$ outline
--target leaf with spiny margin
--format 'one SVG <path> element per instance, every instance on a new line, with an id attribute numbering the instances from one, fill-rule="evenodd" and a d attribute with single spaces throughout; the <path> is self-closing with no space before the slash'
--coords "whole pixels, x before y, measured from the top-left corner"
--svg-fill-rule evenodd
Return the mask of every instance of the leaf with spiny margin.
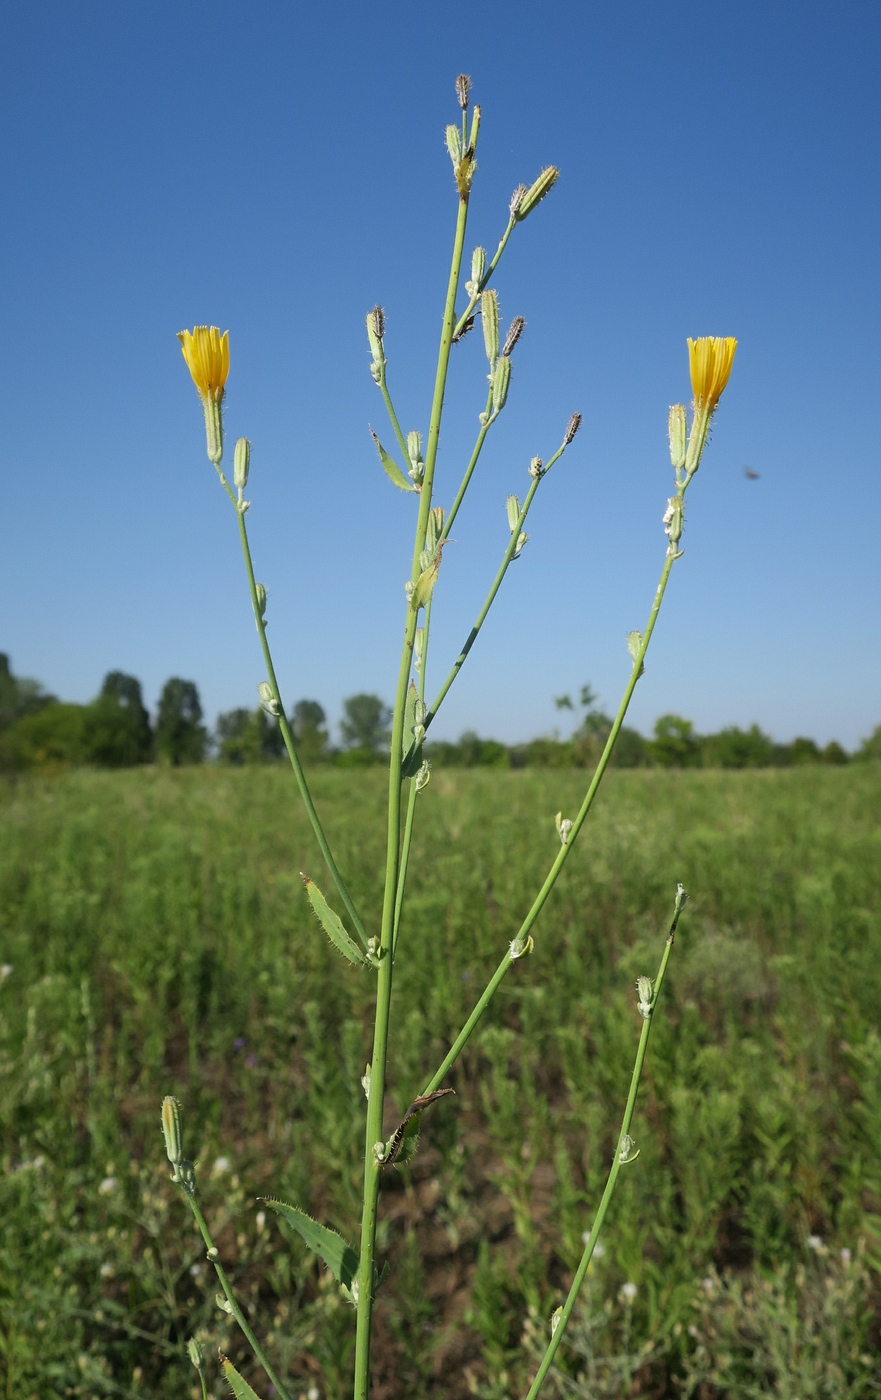
<path id="1" fill-rule="evenodd" d="M 413 493 L 416 489 L 413 483 L 409 481 L 395 461 L 384 449 L 376 434 L 370 429 L 371 433 L 379 453 L 381 463 L 386 473 L 390 479 L 399 489 Z"/>
<path id="2" fill-rule="evenodd" d="M 300 1234 L 309 1249 L 323 1260 L 342 1286 L 349 1288 L 357 1275 L 359 1263 L 358 1256 L 337 1232 L 320 1224 L 298 1208 L 272 1198 L 263 1198 L 268 1205 Z"/>
<path id="3" fill-rule="evenodd" d="M 410 600 L 410 606 L 415 610 L 426 606 L 430 600 L 438 577 L 441 559 L 441 550 L 438 548 L 429 564 L 422 572 L 414 585 Z"/>
<path id="4" fill-rule="evenodd" d="M 312 908 L 328 937 L 340 953 L 355 965 L 367 966 L 367 960 L 349 936 L 339 918 L 327 903 L 321 891 L 310 878 L 301 872 Z"/>
<path id="5" fill-rule="evenodd" d="M 405 748 L 405 752 L 401 772 L 402 778 L 412 778 L 419 772 L 423 761 L 423 747 L 422 743 L 414 747 L 411 743 L 409 748 Z"/>
<path id="6" fill-rule="evenodd" d="M 222 1368 L 226 1379 L 229 1383 L 236 1400 L 259 1400 L 257 1394 L 239 1373 L 229 1360 L 221 1353 Z"/>

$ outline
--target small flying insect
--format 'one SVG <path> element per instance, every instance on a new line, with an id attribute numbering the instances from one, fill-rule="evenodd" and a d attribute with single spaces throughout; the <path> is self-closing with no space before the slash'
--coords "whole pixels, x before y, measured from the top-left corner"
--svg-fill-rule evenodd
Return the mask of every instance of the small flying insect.
<path id="1" fill-rule="evenodd" d="M 749 467 L 744 467 L 744 476 L 750 480 L 757 480 L 760 478 L 760 474 Z"/>

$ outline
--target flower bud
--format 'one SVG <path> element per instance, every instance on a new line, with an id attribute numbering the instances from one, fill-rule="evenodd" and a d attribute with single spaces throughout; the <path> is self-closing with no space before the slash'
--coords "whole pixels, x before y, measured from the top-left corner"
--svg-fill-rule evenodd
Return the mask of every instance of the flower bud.
<path id="1" fill-rule="evenodd" d="M 261 619 L 265 618 L 267 603 L 267 592 L 264 586 L 260 583 L 256 583 L 255 588 L 259 615 Z"/>
<path id="2" fill-rule="evenodd" d="M 486 266 L 486 249 L 478 247 L 473 250 L 471 266 L 471 281 L 467 283 L 465 289 L 469 297 L 476 297 L 480 290 L 480 285 L 484 275 Z"/>
<path id="3" fill-rule="evenodd" d="M 580 427 L 582 422 L 582 414 L 574 412 L 571 416 L 564 435 L 564 445 L 567 446 L 572 442 Z"/>
<path id="4" fill-rule="evenodd" d="M 205 1366 L 203 1349 L 198 1341 L 195 1337 L 191 1337 L 187 1344 L 187 1352 L 192 1365 L 201 1375 Z"/>
<path id="5" fill-rule="evenodd" d="M 512 494 L 507 497 L 506 504 L 507 515 L 510 532 L 513 534 L 518 525 L 521 511 L 521 507 L 520 502 L 517 496 Z"/>
<path id="6" fill-rule="evenodd" d="M 278 718 L 282 712 L 278 702 L 275 697 L 272 687 L 268 681 L 261 681 L 258 686 L 258 692 L 261 708 L 268 714 L 274 717 Z"/>
<path id="7" fill-rule="evenodd" d="M 421 452 L 421 435 L 416 431 L 410 431 L 407 437 L 408 456 L 411 464 L 408 470 L 408 474 L 416 485 L 421 484 L 424 476 L 424 463 Z"/>
<path id="8" fill-rule="evenodd" d="M 639 976 L 636 983 L 638 999 L 638 1008 L 641 1015 L 644 1019 L 649 1019 L 652 1011 L 653 993 L 653 984 L 651 978 L 644 976 Z"/>
<path id="9" fill-rule="evenodd" d="M 520 199 L 516 211 L 512 209 L 515 218 L 518 222 L 523 220 L 549 192 L 559 177 L 559 168 L 552 166 L 547 166 Z"/>
<path id="10" fill-rule="evenodd" d="M 562 845 L 567 846 L 573 823 L 570 819 L 562 819 L 562 812 L 557 812 L 555 819 L 555 823 Z"/>
<path id="11" fill-rule="evenodd" d="M 508 357 L 501 357 L 495 363 L 492 374 L 492 397 L 493 415 L 499 414 L 505 404 L 509 387 L 512 361 Z"/>
<path id="12" fill-rule="evenodd" d="M 414 666 L 417 671 L 421 669 L 424 654 L 425 636 L 425 628 L 421 626 L 416 629 L 414 637 Z"/>
<path id="13" fill-rule="evenodd" d="M 426 758 L 415 776 L 415 789 L 417 793 L 421 791 L 426 787 L 430 780 L 431 774 L 431 764 Z"/>
<path id="14" fill-rule="evenodd" d="M 471 78 L 467 75 L 461 74 L 457 76 L 455 86 L 457 99 L 462 110 L 467 110 L 470 98 Z"/>
<path id="15" fill-rule="evenodd" d="M 674 468 L 678 471 L 684 466 L 686 457 L 687 443 L 687 430 L 686 409 L 682 404 L 670 406 L 668 421 L 668 433 L 671 461 Z"/>
<path id="16" fill-rule="evenodd" d="M 639 1153 L 632 1138 L 629 1134 L 624 1134 L 620 1142 L 618 1156 L 619 1164 L 624 1165 L 636 1159 Z"/>
<path id="17" fill-rule="evenodd" d="M 384 315 L 381 307 L 377 305 L 366 315 L 366 326 L 369 345 L 372 359 L 371 366 L 371 373 L 376 383 L 380 383 L 386 362 L 382 342 L 384 334 Z"/>
<path id="18" fill-rule="evenodd" d="M 183 1161 L 182 1133 L 180 1105 L 177 1099 L 172 1096 L 166 1096 L 163 1101 L 161 1115 L 162 1128 L 168 1160 L 176 1167 Z"/>
<path id="19" fill-rule="evenodd" d="M 667 507 L 662 518 L 666 533 L 671 542 L 671 546 L 676 546 L 681 538 L 683 527 L 683 504 L 682 499 L 678 494 L 668 499 Z"/>
<path id="20" fill-rule="evenodd" d="M 509 357 L 522 334 L 526 324 L 524 317 L 517 316 L 512 322 L 507 333 L 502 351 L 503 357 Z"/>
<path id="21" fill-rule="evenodd" d="M 455 124 L 451 124 L 446 127 L 446 131 L 445 135 L 447 148 L 454 167 L 458 169 L 463 154 L 461 133 L 459 127 Z"/>
<path id="22" fill-rule="evenodd" d="M 527 188 L 524 184 L 520 184 L 514 191 L 509 202 L 509 209 L 512 218 L 516 220 L 523 201 L 527 193 Z"/>
<path id="23" fill-rule="evenodd" d="M 246 487 L 249 473 L 250 449 L 250 442 L 245 438 L 241 438 L 236 441 L 234 452 L 234 474 L 233 478 L 235 487 L 241 491 Z"/>
<path id="24" fill-rule="evenodd" d="M 529 470 L 529 475 L 538 481 L 543 474 L 543 462 L 541 457 L 535 457 L 531 459 Z"/>
<path id="25" fill-rule="evenodd" d="M 491 368 L 495 365 L 499 352 L 499 313 L 497 292 L 493 289 L 488 289 L 481 294 L 481 315 L 486 352 Z"/>

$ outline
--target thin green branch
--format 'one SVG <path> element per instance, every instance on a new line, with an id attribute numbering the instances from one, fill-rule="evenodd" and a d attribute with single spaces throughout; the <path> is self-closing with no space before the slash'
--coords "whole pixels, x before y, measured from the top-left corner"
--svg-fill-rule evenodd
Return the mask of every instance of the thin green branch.
<path id="1" fill-rule="evenodd" d="M 364 1184 L 358 1282 L 354 1400 L 366 1400 L 369 1386 L 370 1342 L 373 1301 L 376 1223 L 381 1167 L 375 1148 L 382 1142 L 383 1113 L 393 966 L 392 951 L 401 841 L 401 801 L 404 715 L 418 609 L 408 606 L 392 724 L 389 784 L 387 850 L 374 1035 L 365 1137 Z M 460 194 L 431 411 L 423 478 L 413 551 L 412 579 L 415 584 L 420 572 L 420 556 L 425 542 L 439 439 L 468 209 L 468 190 Z M 472 119 L 471 149 L 475 148 L 480 119 L 478 107 Z"/>
<path id="2" fill-rule="evenodd" d="M 608 738 L 581 807 L 569 833 L 566 844 L 562 845 L 536 897 L 508 951 L 498 966 L 447 1055 L 424 1090 L 427 1094 L 439 1087 L 460 1054 L 515 960 L 525 951 L 530 932 L 550 893 L 572 849 L 589 812 L 609 762 L 637 682 L 642 673 L 644 660 L 664 595 L 672 566 L 679 554 L 668 549 L 646 628 L 634 659 L 631 674 Z"/>
<path id="3" fill-rule="evenodd" d="M 411 777 L 409 787 L 407 808 L 401 853 L 395 904 L 392 946 L 392 958 L 396 956 L 397 944 L 402 912 L 414 823 L 417 794 L 415 779 Z M 419 699 L 424 703 L 428 648 L 432 603 L 430 598 L 424 612 L 422 652 L 417 690 Z"/>
<path id="4" fill-rule="evenodd" d="M 384 350 L 380 366 L 380 375 L 378 383 L 389 418 L 399 447 L 403 456 L 403 467 L 406 471 L 409 459 L 408 446 L 391 399 L 387 385 L 386 366 Z"/>
<path id="5" fill-rule="evenodd" d="M 552 1336 L 528 1394 L 527 1400 L 535 1400 L 540 1390 L 561 1341 L 588 1269 L 621 1168 L 634 1158 L 629 1154 L 632 1147 L 629 1136 L 652 1020 L 665 975 L 679 919 L 687 898 L 683 886 L 678 885 L 673 916 L 653 990 L 650 1009 L 643 1022 L 623 1118 L 609 1175 L 584 1251 L 567 1298 L 561 1310 L 555 1316 L 555 1324 Z"/>
<path id="6" fill-rule="evenodd" d="M 504 251 L 511 234 L 516 224 L 515 217 L 511 215 L 496 252 L 479 283 L 472 293 L 468 305 L 456 324 L 452 339 L 456 340 L 460 337 L 467 322 L 476 308 L 481 293 L 488 285 L 494 271 Z"/>
<path id="7" fill-rule="evenodd" d="M 443 544 L 448 537 L 468 487 L 489 429 L 496 420 L 498 414 L 492 415 L 492 389 L 490 385 L 484 417 L 486 421 L 482 423 L 472 454 L 456 496 L 445 521 L 443 529 L 439 538 L 439 543 Z"/>
<path id="8" fill-rule="evenodd" d="M 238 1324 L 255 1355 L 281 1400 L 292 1400 L 289 1393 L 272 1367 L 261 1346 L 236 1300 L 230 1280 L 219 1260 L 218 1254 L 203 1214 L 190 1187 L 182 1186 L 183 1193 L 190 1205 L 208 1251 L 208 1257 L 214 1268 L 219 1282 L 228 1303 L 230 1313 Z"/>
<path id="9" fill-rule="evenodd" d="M 218 472 L 234 506 L 238 520 L 241 543 L 254 615 L 262 650 L 277 720 L 302 799 L 318 844 L 334 884 L 365 948 L 368 942 L 366 930 L 334 859 L 311 795 L 296 749 L 285 711 L 266 634 L 266 628 L 258 597 L 256 581 L 242 502 L 237 501 L 223 474 Z"/>

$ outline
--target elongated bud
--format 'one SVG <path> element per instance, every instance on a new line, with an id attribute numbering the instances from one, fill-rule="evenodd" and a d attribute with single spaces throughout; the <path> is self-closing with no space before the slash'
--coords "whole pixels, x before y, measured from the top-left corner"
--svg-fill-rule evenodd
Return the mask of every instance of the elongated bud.
<path id="1" fill-rule="evenodd" d="M 427 785 L 430 780 L 431 774 L 431 763 L 426 758 L 423 762 L 415 777 L 415 788 L 417 792 L 422 791 Z"/>
<path id="2" fill-rule="evenodd" d="M 649 1019 L 652 1011 L 653 993 L 653 984 L 651 978 L 641 975 L 637 980 L 638 1009 L 644 1019 Z"/>
<path id="3" fill-rule="evenodd" d="M 462 110 L 467 110 L 470 98 L 471 80 L 469 76 L 461 73 L 456 79 L 455 87 L 457 99 Z"/>
<path id="4" fill-rule="evenodd" d="M 425 632 L 425 628 L 421 626 L 416 629 L 414 637 L 414 667 L 418 672 L 421 668 L 424 654 Z"/>
<path id="5" fill-rule="evenodd" d="M 461 132 L 457 124 L 451 124 L 446 127 L 446 131 L 445 135 L 447 148 L 454 167 L 458 170 L 463 154 Z"/>
<path id="6" fill-rule="evenodd" d="M 668 433 L 671 462 L 677 473 L 685 464 L 687 445 L 687 427 L 686 410 L 684 406 L 680 404 L 670 406 L 668 420 Z"/>
<path id="7" fill-rule="evenodd" d="M 507 497 L 506 504 L 507 517 L 510 531 L 512 534 L 517 527 L 519 520 L 521 509 L 520 501 L 516 495 L 512 494 Z"/>
<path id="8" fill-rule="evenodd" d="M 281 713 L 280 707 L 275 697 L 272 687 L 268 681 L 261 681 L 258 686 L 258 693 L 261 707 L 265 712 L 274 717 L 279 717 Z"/>
<path id="9" fill-rule="evenodd" d="M 384 315 L 381 307 L 377 305 L 366 315 L 366 326 L 369 345 L 372 359 L 371 364 L 371 374 L 377 384 L 381 382 L 382 372 L 386 363 L 382 342 L 385 328 L 384 323 Z"/>
<path id="10" fill-rule="evenodd" d="M 234 452 L 234 485 L 240 491 L 244 490 L 247 484 L 249 473 L 250 451 L 250 441 L 244 438 L 239 438 L 236 442 Z"/>
<path id="11" fill-rule="evenodd" d="M 520 199 L 516 211 L 512 209 L 515 219 L 519 222 L 526 218 L 531 211 L 544 199 L 559 177 L 559 168 L 552 166 L 545 167 L 539 176 Z"/>
<path id="12" fill-rule="evenodd" d="M 570 418 L 567 428 L 564 435 L 564 445 L 568 446 L 572 442 L 578 431 L 582 422 L 582 414 L 578 413 L 574 413 Z"/>
<path id="13" fill-rule="evenodd" d="M 193 1337 L 188 1340 L 187 1347 L 188 1356 L 193 1366 L 201 1375 L 205 1368 L 204 1355 L 202 1347 L 196 1338 Z"/>
<path id="14" fill-rule="evenodd" d="M 512 322 L 507 333 L 502 351 L 502 355 L 506 357 L 510 356 L 521 336 L 526 324 L 524 317 L 518 316 Z"/>
<path id="15" fill-rule="evenodd" d="M 180 1105 L 177 1099 L 172 1096 L 166 1096 L 163 1101 L 161 1113 L 162 1128 L 168 1160 L 173 1166 L 178 1167 L 183 1159 L 182 1133 Z"/>
<path id="16" fill-rule="evenodd" d="M 466 291 L 469 297 L 476 297 L 480 290 L 480 285 L 484 275 L 486 266 L 486 250 L 480 246 L 473 250 L 471 266 L 471 281 L 466 284 Z"/>
<path id="17" fill-rule="evenodd" d="M 510 381 L 512 363 L 509 357 L 497 359 L 492 374 L 492 392 L 493 414 L 498 414 L 505 405 Z"/>
<path id="18" fill-rule="evenodd" d="M 265 587 L 261 583 L 256 583 L 255 589 L 259 614 L 262 620 L 265 616 L 267 603 L 267 592 Z"/>
<path id="19" fill-rule="evenodd" d="M 663 516 L 663 521 L 666 534 L 670 540 L 671 546 L 675 547 L 681 538 L 683 527 L 683 504 L 681 496 L 677 495 L 668 499 L 667 507 Z"/>
<path id="20" fill-rule="evenodd" d="M 543 462 L 541 457 L 535 457 L 531 459 L 529 469 L 529 475 L 535 479 L 540 479 L 543 474 Z"/>
<path id="21" fill-rule="evenodd" d="M 563 847 L 567 845 L 573 824 L 572 820 L 563 818 L 561 812 L 557 812 L 555 819 L 555 824 Z"/>
<path id="22" fill-rule="evenodd" d="M 408 474 L 416 485 L 420 485 L 424 476 L 424 463 L 421 452 L 421 435 L 416 431 L 410 431 L 407 437 L 408 456 L 411 464 L 408 470 Z"/>
<path id="23" fill-rule="evenodd" d="M 495 365 L 499 352 L 499 312 L 497 292 L 493 289 L 488 289 L 481 294 L 481 315 L 486 352 L 491 368 Z"/>

